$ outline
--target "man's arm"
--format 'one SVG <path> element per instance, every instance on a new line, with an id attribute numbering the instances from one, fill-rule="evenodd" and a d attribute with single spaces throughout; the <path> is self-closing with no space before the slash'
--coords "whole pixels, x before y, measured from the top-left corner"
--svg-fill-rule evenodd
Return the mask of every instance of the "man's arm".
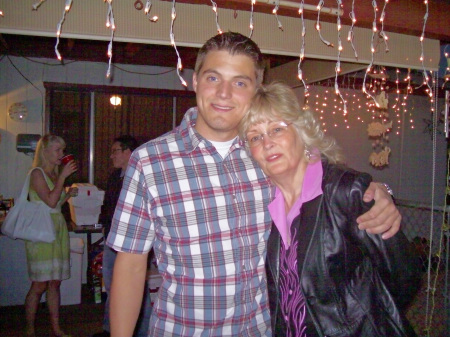
<path id="1" fill-rule="evenodd" d="M 114 269 L 111 290 L 110 312 L 111 332 L 111 337 L 131 337 L 133 333 L 139 314 L 142 302 L 144 289 L 144 285 L 147 269 L 147 260 L 148 254 L 137 254 L 118 252 L 114 265 Z"/>
<path id="2" fill-rule="evenodd" d="M 361 230 L 367 230 L 368 233 L 377 234 L 383 233 L 381 238 L 387 239 L 395 235 L 400 229 L 401 216 L 391 197 L 386 188 L 383 184 L 372 182 L 364 194 L 363 201 L 368 202 L 374 200 L 375 203 L 370 210 L 357 218 L 357 221 Z"/>

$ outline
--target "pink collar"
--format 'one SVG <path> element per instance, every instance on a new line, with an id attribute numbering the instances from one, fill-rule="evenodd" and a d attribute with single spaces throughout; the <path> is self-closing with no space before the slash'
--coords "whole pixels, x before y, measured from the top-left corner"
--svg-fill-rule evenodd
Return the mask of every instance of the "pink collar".
<path id="1" fill-rule="evenodd" d="M 286 249 L 290 246 L 290 237 L 288 237 L 289 230 L 293 220 L 300 214 L 300 209 L 305 202 L 312 200 L 323 193 L 321 186 L 323 175 L 323 170 L 321 161 L 319 160 L 314 163 L 309 164 L 306 170 L 301 193 L 299 197 L 287 215 L 286 216 L 284 198 L 280 190 L 276 187 L 275 197 L 268 207 L 270 213 L 273 221 L 278 229 Z"/>

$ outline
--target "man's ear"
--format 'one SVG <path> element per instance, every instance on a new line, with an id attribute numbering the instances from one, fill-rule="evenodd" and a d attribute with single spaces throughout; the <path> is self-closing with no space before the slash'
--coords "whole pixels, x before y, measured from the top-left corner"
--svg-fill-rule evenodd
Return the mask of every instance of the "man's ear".
<path id="1" fill-rule="evenodd" d="M 192 80 L 194 92 L 196 92 L 197 84 L 197 75 L 194 71 L 193 78 L 193 80 Z"/>
<path id="2" fill-rule="evenodd" d="M 132 153 L 131 149 L 128 148 L 128 149 L 122 151 L 129 157 L 127 158 L 130 158 Z"/>

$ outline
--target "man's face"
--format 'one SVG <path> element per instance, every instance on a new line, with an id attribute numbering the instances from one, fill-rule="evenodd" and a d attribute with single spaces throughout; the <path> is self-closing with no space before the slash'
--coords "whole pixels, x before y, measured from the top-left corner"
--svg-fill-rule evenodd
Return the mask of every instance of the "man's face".
<path id="1" fill-rule="evenodd" d="M 250 57 L 243 55 L 232 55 L 225 51 L 211 51 L 206 56 L 202 67 L 198 73 L 193 75 L 193 84 L 196 95 L 198 111 L 198 115 L 195 128 L 201 135 L 209 140 L 216 141 L 225 141 L 233 139 L 237 134 L 237 128 L 240 121 L 249 108 L 251 101 L 256 89 L 256 71 L 254 63 Z"/>
<path id="2" fill-rule="evenodd" d="M 114 142 L 111 148 L 111 153 L 110 158 L 112 159 L 114 168 L 120 168 L 124 170 L 126 169 L 131 153 L 130 149 L 122 150 L 122 148 L 120 142 Z"/>

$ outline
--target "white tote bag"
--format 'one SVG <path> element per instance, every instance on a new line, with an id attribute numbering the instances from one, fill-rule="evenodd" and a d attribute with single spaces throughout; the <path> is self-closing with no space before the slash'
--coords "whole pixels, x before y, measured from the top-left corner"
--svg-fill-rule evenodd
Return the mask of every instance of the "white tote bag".
<path id="1" fill-rule="evenodd" d="M 53 222 L 50 214 L 53 209 L 43 202 L 32 202 L 27 200 L 29 189 L 31 170 L 27 175 L 22 191 L 14 206 L 9 211 L 5 219 L 1 229 L 2 233 L 13 239 L 20 239 L 35 242 L 43 242 L 50 243 L 55 240 L 55 231 Z M 40 168 L 39 168 L 45 176 L 44 171 Z"/>

